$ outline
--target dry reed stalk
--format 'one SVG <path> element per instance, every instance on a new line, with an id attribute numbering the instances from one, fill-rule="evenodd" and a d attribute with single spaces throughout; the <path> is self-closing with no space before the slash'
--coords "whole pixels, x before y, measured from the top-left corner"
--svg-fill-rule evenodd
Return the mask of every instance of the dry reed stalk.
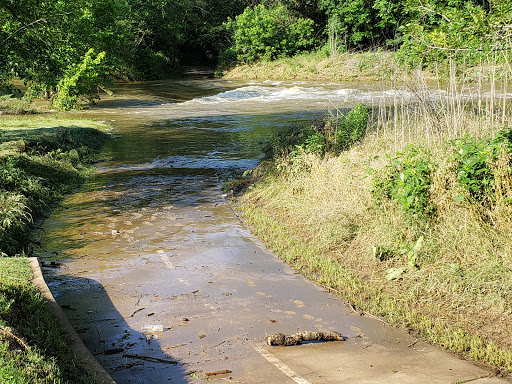
<path id="1" fill-rule="evenodd" d="M 2 326 L 0 326 L 0 333 L 9 339 L 13 339 L 12 340 L 26 351 L 30 351 L 30 346 L 26 344 L 23 340 L 14 334 L 10 328 Z"/>

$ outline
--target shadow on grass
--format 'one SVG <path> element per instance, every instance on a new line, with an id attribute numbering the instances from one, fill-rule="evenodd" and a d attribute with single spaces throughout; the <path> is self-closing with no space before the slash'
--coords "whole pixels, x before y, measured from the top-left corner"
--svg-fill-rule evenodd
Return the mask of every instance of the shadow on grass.
<path id="1" fill-rule="evenodd" d="M 64 335 L 56 320 L 46 306 L 46 302 L 34 284 L 29 283 L 28 278 L 14 263 L 19 259 L 9 258 L 2 260 L 2 269 L 4 273 L 7 267 L 8 275 L 2 273 L 0 287 L 0 324 L 2 328 L 0 334 L 0 358 L 2 362 L 0 377 L 1 382 L 82 383 L 90 383 L 92 378 L 75 363 L 73 352 L 66 343 Z"/>
<path id="2" fill-rule="evenodd" d="M 188 383 L 187 374 L 181 362 L 161 350 L 158 340 L 159 335 L 167 331 L 142 329 L 144 327 L 151 328 L 160 324 L 152 324 L 151 317 L 147 317 L 142 310 L 138 311 L 135 309 L 130 317 L 134 324 L 145 324 L 138 329 L 133 329 L 118 311 L 112 302 L 103 286 L 95 280 L 67 275 L 60 275 L 52 279 L 50 286 L 59 304 L 87 347 L 100 363 L 119 384 L 126 383 L 138 384 L 149 383 Z"/>

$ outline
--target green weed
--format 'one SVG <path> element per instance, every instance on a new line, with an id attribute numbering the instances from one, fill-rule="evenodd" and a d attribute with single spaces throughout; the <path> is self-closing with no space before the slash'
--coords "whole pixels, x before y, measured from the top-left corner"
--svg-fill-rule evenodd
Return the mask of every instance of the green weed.
<path id="1" fill-rule="evenodd" d="M 406 148 L 403 152 L 395 154 L 395 157 L 388 156 L 390 163 L 385 169 L 383 175 L 375 177 L 372 193 L 379 203 L 383 199 L 392 199 L 397 201 L 402 210 L 422 219 L 430 217 L 434 214 L 435 209 L 429 197 L 429 192 L 432 181 L 431 175 L 435 168 L 429 154 L 422 150 L 413 146 Z"/>

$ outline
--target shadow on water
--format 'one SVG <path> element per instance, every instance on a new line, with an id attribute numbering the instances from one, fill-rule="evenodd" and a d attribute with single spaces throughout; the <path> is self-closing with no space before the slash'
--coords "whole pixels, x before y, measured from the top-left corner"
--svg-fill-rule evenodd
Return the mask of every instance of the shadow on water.
<path id="1" fill-rule="evenodd" d="M 159 324 L 153 324 L 150 314 L 144 312 L 143 306 L 133 310 L 128 317 L 133 323 L 139 325 L 139 329 L 135 329 L 126 322 L 124 318 L 114 306 L 102 284 L 94 280 L 86 278 L 66 275 L 52 276 L 52 282 L 48 284 L 55 295 L 57 301 L 64 310 L 68 318 L 88 348 L 100 363 L 119 384 L 128 383 L 138 384 L 171 383 L 188 383 L 187 376 L 191 375 L 186 370 L 182 363 L 160 349 L 159 339 L 168 329 Z M 51 274 L 47 267 L 44 274 Z"/>

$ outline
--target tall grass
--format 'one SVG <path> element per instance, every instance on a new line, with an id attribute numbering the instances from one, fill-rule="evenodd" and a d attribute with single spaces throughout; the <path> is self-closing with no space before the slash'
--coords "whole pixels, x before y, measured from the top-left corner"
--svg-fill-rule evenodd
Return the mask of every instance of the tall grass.
<path id="1" fill-rule="evenodd" d="M 510 140 L 502 130 L 510 124 L 511 112 L 506 92 L 511 74 L 507 50 L 490 56 L 479 67 L 461 70 L 455 57 L 448 61 L 444 77 L 425 78 L 419 70 L 390 84 L 396 91 L 391 99 L 373 100 L 367 134 L 360 142 L 338 155 L 318 155 L 308 151 L 275 160 L 279 166 L 263 164 L 265 177 L 239 199 L 239 205 L 248 223 L 279 255 L 310 277 L 339 292 L 361 310 L 370 312 L 456 352 L 512 372 L 512 238 L 512 161 Z M 420 205 L 422 198 L 428 205 Z"/>

